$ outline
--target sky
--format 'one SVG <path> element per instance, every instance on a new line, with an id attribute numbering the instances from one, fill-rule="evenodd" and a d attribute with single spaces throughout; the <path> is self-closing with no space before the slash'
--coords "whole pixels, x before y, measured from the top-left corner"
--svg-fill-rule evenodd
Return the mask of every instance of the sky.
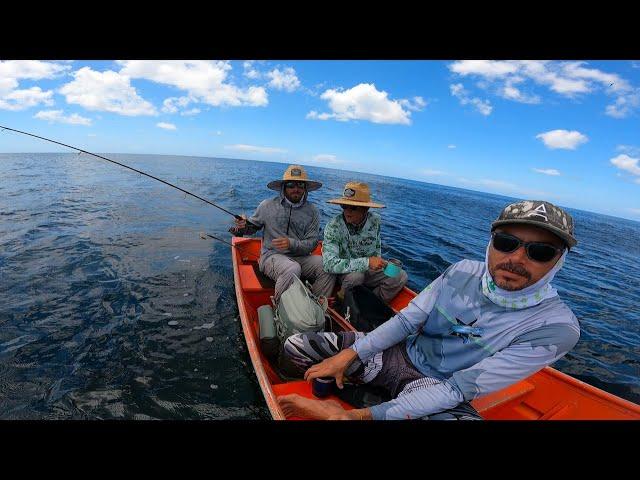
<path id="1" fill-rule="evenodd" d="M 0 125 L 29 132 L 97 153 L 134 153 L 233 158 L 318 166 L 397 177 L 526 199 L 544 199 L 563 206 L 640 221 L 640 61 L 393 60 L 223 61 L 136 61 L 132 60 L 72 61 L 0 60 Z M 5 131 L 0 134 L 0 153 L 66 151 L 47 142 Z"/>

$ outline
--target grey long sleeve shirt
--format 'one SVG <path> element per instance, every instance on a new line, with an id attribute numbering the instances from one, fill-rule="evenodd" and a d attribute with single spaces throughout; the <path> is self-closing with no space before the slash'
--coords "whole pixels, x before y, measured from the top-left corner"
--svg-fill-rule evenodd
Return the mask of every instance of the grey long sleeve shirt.
<path id="1" fill-rule="evenodd" d="M 302 256 L 309 255 L 317 246 L 320 236 L 320 217 L 318 209 L 306 200 L 299 206 L 293 206 L 281 195 L 261 202 L 252 216 L 248 218 L 249 222 L 264 230 L 261 254 L 261 261 L 276 253 L 292 256 Z M 272 240 L 281 237 L 288 237 L 290 242 L 290 248 L 283 252 L 272 247 Z M 251 228 L 246 228 L 245 233 L 253 233 L 258 230 Z"/>

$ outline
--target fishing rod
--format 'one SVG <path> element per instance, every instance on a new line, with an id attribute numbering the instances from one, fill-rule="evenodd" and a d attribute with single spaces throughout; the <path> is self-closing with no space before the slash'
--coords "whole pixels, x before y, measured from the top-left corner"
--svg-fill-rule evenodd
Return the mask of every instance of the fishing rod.
<path id="1" fill-rule="evenodd" d="M 220 238 L 210 234 L 204 232 L 200 232 L 200 237 L 201 239 L 205 239 L 208 237 L 214 239 L 231 246 L 231 247 L 235 248 L 241 252 L 246 254 L 254 256 L 255 258 L 259 258 L 261 256 L 258 254 L 256 254 L 252 252 L 247 251 L 243 249 L 238 246 L 226 241 L 226 240 Z"/>
<path id="2" fill-rule="evenodd" d="M 246 220 L 248 224 L 253 225 L 253 224 L 239 215 L 235 214 L 216 204 L 208 200 L 190 192 L 171 183 L 149 174 L 142 171 L 94 153 L 53 140 L 41 136 L 0 125 L 0 129 L 4 130 L 8 130 L 40 139 L 79 151 L 79 152 L 88 154 L 126 168 L 135 172 L 153 179 L 176 189 L 182 192 L 198 199 L 223 211 L 239 220 Z"/>

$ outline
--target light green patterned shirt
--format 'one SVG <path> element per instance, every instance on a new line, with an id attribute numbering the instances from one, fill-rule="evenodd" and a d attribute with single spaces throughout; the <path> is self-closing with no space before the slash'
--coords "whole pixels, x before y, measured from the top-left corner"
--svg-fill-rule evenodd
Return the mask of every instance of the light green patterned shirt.
<path id="1" fill-rule="evenodd" d="M 359 228 L 346 224 L 342 212 L 336 216 L 325 226 L 322 253 L 324 270 L 330 273 L 339 274 L 354 272 L 366 272 L 369 267 L 369 256 L 381 256 L 381 239 L 380 235 L 381 219 L 380 214 L 368 212 L 364 225 Z"/>

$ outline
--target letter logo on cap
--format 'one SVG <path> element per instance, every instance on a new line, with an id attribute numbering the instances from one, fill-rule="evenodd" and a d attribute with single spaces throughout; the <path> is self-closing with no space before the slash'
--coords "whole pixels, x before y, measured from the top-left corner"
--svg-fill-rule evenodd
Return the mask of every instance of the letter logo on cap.
<path id="1" fill-rule="evenodd" d="M 544 218 L 545 221 L 548 222 L 547 214 L 546 209 L 544 203 L 541 203 L 538 207 L 531 211 L 526 214 L 526 217 L 537 216 Z"/>

